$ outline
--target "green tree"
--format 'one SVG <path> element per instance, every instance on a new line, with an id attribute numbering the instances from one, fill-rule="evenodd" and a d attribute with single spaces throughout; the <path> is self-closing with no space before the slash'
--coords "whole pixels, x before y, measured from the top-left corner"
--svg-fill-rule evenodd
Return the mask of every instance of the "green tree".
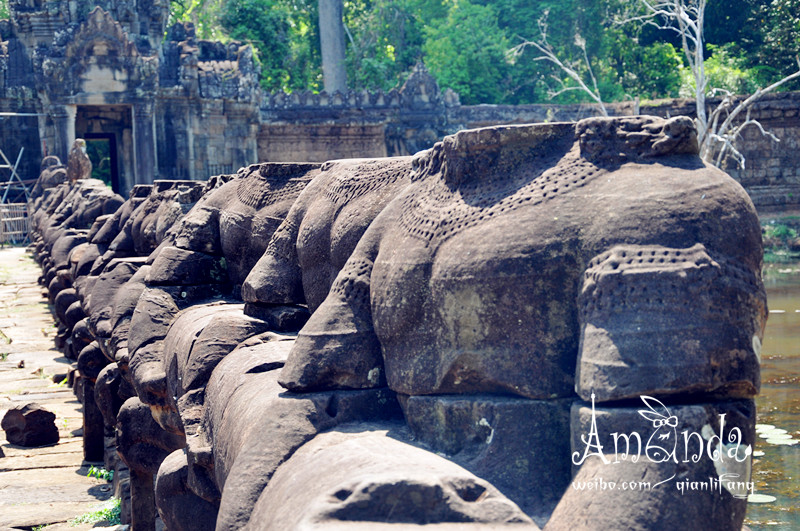
<path id="1" fill-rule="evenodd" d="M 218 40 L 224 41 L 229 40 L 226 34 L 221 30 L 219 22 L 219 13 L 221 6 L 221 0 L 171 0 L 168 24 L 171 25 L 177 22 L 191 22 L 194 24 L 197 37 L 201 39 Z"/>
<path id="2" fill-rule="evenodd" d="M 296 90 L 319 90 L 322 83 L 320 61 L 316 0 L 171 0 L 170 22 L 193 21 L 199 38 L 226 41 L 233 39 L 249 43 L 254 47 L 256 58 L 261 68 L 261 87 L 267 91 L 284 90 L 290 92 Z"/>
<path id="3" fill-rule="evenodd" d="M 765 84 L 768 80 L 791 74 L 798 67 L 795 59 L 800 53 L 800 0 L 773 0 L 764 2 L 752 20 L 752 25 L 762 30 L 760 45 L 757 50 L 750 50 L 749 61 L 751 68 L 758 72 L 759 84 Z M 800 90 L 800 81 L 786 84 L 784 90 Z"/>
<path id="4" fill-rule="evenodd" d="M 759 75 L 756 71 L 747 67 L 747 60 L 741 52 L 737 52 L 731 42 L 720 46 L 710 44 L 706 45 L 709 55 L 705 60 L 705 74 L 708 80 L 708 86 L 718 90 L 729 92 L 733 94 L 751 94 L 760 88 Z M 695 94 L 696 81 L 689 68 L 681 68 L 680 73 L 682 80 L 680 95 L 684 97 L 691 97 Z"/>
<path id="5" fill-rule="evenodd" d="M 640 45 L 641 31 L 638 27 L 621 26 L 614 23 L 613 16 L 624 2 L 617 0 L 590 1 L 586 0 L 570 0 L 557 5 L 546 2 L 534 3 L 540 6 L 553 4 L 552 11 L 546 10 L 546 34 L 533 28 L 527 29 L 527 35 L 516 37 L 525 45 L 524 50 L 516 49 L 514 95 L 510 98 L 514 103 L 549 101 L 559 103 L 594 102 L 607 102 L 638 97 L 651 98 L 677 95 L 681 85 L 679 53 L 668 43 L 654 41 L 645 46 Z M 537 47 L 545 39 L 549 45 L 543 49 Z M 524 78 L 534 79 L 525 87 Z M 538 19 L 540 23 L 544 20 L 544 14 Z"/>
<path id="6" fill-rule="evenodd" d="M 319 28 L 317 20 L 316 2 L 312 0 L 282 0 L 288 5 L 289 37 L 289 53 L 284 59 L 284 67 L 287 73 L 286 80 L 282 88 L 287 91 L 305 90 L 320 91 L 323 85 L 319 44 Z"/>
<path id="7" fill-rule="evenodd" d="M 324 88 L 328 93 L 343 92 L 347 90 L 346 68 L 345 64 L 346 50 L 343 20 L 343 0 L 318 0 L 318 16 Z"/>
<path id="8" fill-rule="evenodd" d="M 402 83 L 416 62 L 423 60 L 442 87 L 450 87 L 461 94 L 463 103 L 489 102 L 515 104 L 545 102 L 569 103 L 591 101 L 588 95 L 571 89 L 550 100 L 553 89 L 562 83 L 575 83 L 555 64 L 535 60 L 539 53 L 530 47 L 521 51 L 511 66 L 502 51 L 537 36 L 537 22 L 548 11 L 548 40 L 557 56 L 587 75 L 584 65 L 587 58 L 603 101 L 678 96 L 681 90 L 691 90 L 690 71 L 678 34 L 651 26 L 614 24 L 614 15 L 641 3 L 628 0 L 347 0 L 343 2 L 347 45 L 346 58 L 348 86 L 357 89 L 389 89 Z M 199 37 L 223 40 L 233 38 L 252 43 L 262 67 L 262 87 L 266 90 L 321 90 L 322 84 L 317 0 L 172 0 L 171 19 L 195 21 Z M 704 54 L 712 83 L 735 92 L 746 92 L 794 71 L 794 57 L 800 53 L 800 0 L 707 0 Z M 800 79 L 780 87 L 800 89 Z"/>
<path id="9" fill-rule="evenodd" d="M 460 94 L 462 103 L 468 104 L 485 103 L 495 103 L 503 100 L 509 83 L 509 66 L 505 59 L 505 55 L 510 43 L 498 26 L 497 16 L 492 7 L 473 4 L 466 0 L 460 0 L 453 3 L 444 22 L 436 26 L 427 26 L 424 30 L 426 40 L 423 46 L 426 64 L 441 86 L 451 88 Z"/>
<path id="10" fill-rule="evenodd" d="M 411 69 L 422 57 L 423 32 L 420 14 L 422 10 L 419 5 L 411 0 L 394 1 L 390 0 L 356 0 L 345 3 L 345 27 L 348 33 L 347 66 L 349 85 L 356 89 L 379 89 L 388 90 L 402 83 Z"/>
<path id="11" fill-rule="evenodd" d="M 289 33 L 290 28 L 286 6 L 274 0 L 237 0 L 224 3 L 220 15 L 220 23 L 230 38 L 250 43 L 256 49 L 261 69 L 261 86 L 266 90 L 280 89 L 287 85 L 289 75 L 284 65 L 284 58 L 290 54 Z"/>
<path id="12" fill-rule="evenodd" d="M 652 25 L 659 29 L 675 32 L 681 39 L 682 50 L 693 79 L 699 154 L 703 160 L 720 166 L 727 155 L 735 159 L 742 168 L 745 161 L 735 144 L 743 128 L 750 126 L 758 127 L 763 134 L 775 140 L 775 136 L 763 129 L 758 121 L 750 118 L 749 110 L 760 97 L 793 80 L 800 78 L 800 68 L 766 87 L 754 90 L 752 95 L 739 102 L 733 100 L 732 91 L 712 85 L 711 73 L 715 64 L 705 56 L 706 49 L 704 36 L 707 0 L 659 0 L 655 2 L 641 0 L 640 11 L 626 21 Z M 717 62 L 725 68 L 718 68 L 718 73 L 730 74 L 736 64 L 723 58 L 724 49 L 719 49 Z M 706 101 L 707 95 L 720 92 L 724 97 L 709 114 Z M 800 67 L 800 59 L 796 59 L 796 68 Z"/>
<path id="13" fill-rule="evenodd" d="M 219 21 L 222 28 L 231 38 L 247 42 L 255 48 L 261 68 L 261 85 L 264 90 L 271 91 L 282 90 L 289 91 L 310 89 L 317 90 L 321 87 L 321 80 L 319 46 L 315 42 L 318 38 L 318 27 L 316 23 L 316 1 L 256 0 L 228 0 L 222 7 Z"/>

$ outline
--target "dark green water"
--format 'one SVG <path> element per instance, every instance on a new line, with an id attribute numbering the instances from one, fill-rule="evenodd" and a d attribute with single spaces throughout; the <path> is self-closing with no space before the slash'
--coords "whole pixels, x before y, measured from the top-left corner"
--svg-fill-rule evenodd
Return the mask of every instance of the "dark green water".
<path id="1" fill-rule="evenodd" d="M 761 393 L 757 400 L 758 423 L 773 425 L 777 428 L 785 429 L 794 439 L 800 439 L 800 273 L 796 271 L 792 274 L 769 275 L 765 278 L 770 312 L 762 352 Z M 753 531 L 782 530 L 800 530 L 800 444 L 789 446 L 771 444 L 759 436 L 754 450 L 764 452 L 763 456 L 755 458 L 753 468 L 756 493 L 770 495 L 776 498 L 774 502 L 761 504 L 749 503 L 746 522 Z"/>

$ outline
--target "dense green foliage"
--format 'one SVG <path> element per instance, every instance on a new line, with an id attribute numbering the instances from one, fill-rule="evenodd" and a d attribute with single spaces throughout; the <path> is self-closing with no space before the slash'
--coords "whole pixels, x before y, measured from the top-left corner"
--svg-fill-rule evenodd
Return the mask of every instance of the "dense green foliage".
<path id="1" fill-rule="evenodd" d="M 87 155 L 92 163 L 92 172 L 91 177 L 101 180 L 111 188 L 112 185 L 110 150 L 110 144 L 108 140 L 104 139 L 87 139 Z"/>
<path id="2" fill-rule="evenodd" d="M 268 91 L 283 90 L 288 91 L 309 89 L 319 91 L 322 87 L 316 0 L 171 0 L 170 23 L 192 21 L 195 25 L 198 38 L 227 41 L 233 39 L 250 43 L 254 47 L 261 70 L 261 86 Z"/>
<path id="3" fill-rule="evenodd" d="M 463 103 L 495 102 L 504 100 L 511 68 L 505 60 L 505 54 L 509 47 L 508 40 L 498 26 L 498 18 L 492 6 L 472 4 L 468 1 L 463 1 L 453 5 L 444 21 L 436 26 L 425 27 L 426 40 L 423 46 L 425 62 L 441 86 L 451 88 L 459 93 Z"/>
<path id="4" fill-rule="evenodd" d="M 462 103 L 530 103 L 552 101 L 564 103 L 588 101 L 585 93 L 567 90 L 551 101 L 552 91 L 574 84 L 555 64 L 535 59 L 542 54 L 528 46 L 514 56 L 507 51 L 524 40 L 541 41 L 539 21 L 546 20 L 547 40 L 559 57 L 581 74 L 589 72 L 579 42 L 585 42 L 586 55 L 604 101 L 640 98 L 672 97 L 692 93 L 691 76 L 684 66 L 680 42 L 674 33 L 632 23 L 616 24 L 623 10 L 637 4 L 631 0 L 344 0 L 344 18 L 347 46 L 348 85 L 357 89 L 388 89 L 402 83 L 417 61 L 424 61 L 443 88 L 450 87 L 460 94 Z M 316 0 L 172 0 L 171 20 L 194 20 L 200 38 L 237 39 L 253 43 L 262 68 L 262 86 L 267 90 L 322 89 Z M 750 92 L 798 69 L 794 57 L 800 53 L 800 0 L 709 0 L 705 23 L 707 68 L 713 86 L 739 93 Z M 784 89 L 800 89 L 797 83 Z"/>
<path id="5" fill-rule="evenodd" d="M 349 84 L 355 89 L 390 89 L 402 83 L 411 67 L 422 57 L 423 32 L 414 15 L 414 0 L 379 0 L 372 2 L 365 0 L 344 2 L 345 8 L 344 22 L 347 29 L 347 73 Z"/>

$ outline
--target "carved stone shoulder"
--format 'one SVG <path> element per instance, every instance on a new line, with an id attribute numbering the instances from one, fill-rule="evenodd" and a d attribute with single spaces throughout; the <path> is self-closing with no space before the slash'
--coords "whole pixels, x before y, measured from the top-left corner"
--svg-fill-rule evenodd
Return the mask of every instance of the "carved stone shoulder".
<path id="1" fill-rule="evenodd" d="M 642 116 L 633 118 L 588 118 L 577 123 L 576 132 L 582 156 L 597 163 L 604 161 L 617 162 L 677 154 L 697 154 L 698 150 L 696 129 L 691 119 L 683 116 L 667 119 L 648 116 Z"/>

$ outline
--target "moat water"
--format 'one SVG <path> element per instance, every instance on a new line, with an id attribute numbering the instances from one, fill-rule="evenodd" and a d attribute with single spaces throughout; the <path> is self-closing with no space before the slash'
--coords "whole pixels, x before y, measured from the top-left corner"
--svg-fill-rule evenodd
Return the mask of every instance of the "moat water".
<path id="1" fill-rule="evenodd" d="M 757 436 L 753 473 L 756 493 L 773 497 L 774 501 L 766 503 L 748 503 L 746 524 L 754 531 L 781 530 L 800 530 L 800 270 L 796 267 L 784 269 L 784 273 L 769 272 L 765 277 L 770 312 L 762 350 L 761 395 L 757 398 L 758 428 L 763 436 Z M 776 438 L 766 438 L 769 430 L 782 435 Z"/>

